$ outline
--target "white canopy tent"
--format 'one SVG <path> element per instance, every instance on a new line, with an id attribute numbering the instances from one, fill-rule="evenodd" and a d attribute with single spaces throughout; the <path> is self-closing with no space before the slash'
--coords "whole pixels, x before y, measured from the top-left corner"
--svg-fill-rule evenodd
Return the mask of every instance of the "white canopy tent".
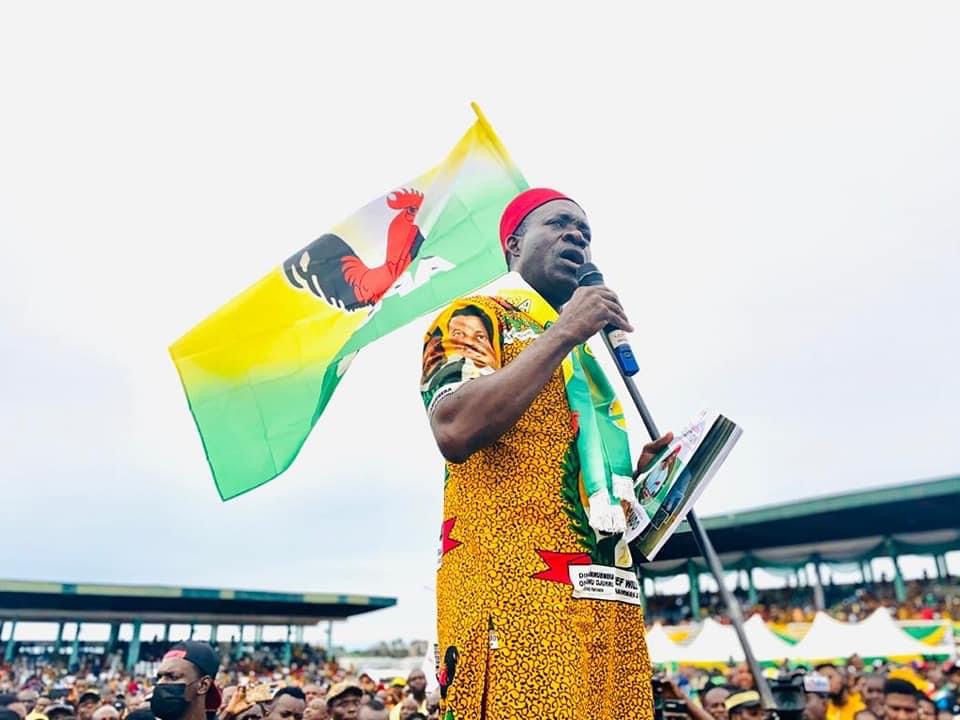
<path id="1" fill-rule="evenodd" d="M 760 615 L 753 614 L 745 623 L 745 630 L 748 640 L 757 660 L 762 662 L 767 661 L 779 662 L 791 656 L 793 647 L 770 630 Z"/>
<path id="2" fill-rule="evenodd" d="M 681 661 L 692 662 L 741 662 L 745 656 L 733 626 L 720 624 L 709 617 L 702 622 L 700 631 L 687 646 L 681 648 Z M 791 646 L 769 630 L 759 615 L 754 615 L 745 624 L 745 631 L 752 650 L 759 661 L 781 661 L 790 656 Z"/>
<path id="3" fill-rule="evenodd" d="M 881 608 L 875 611 L 871 616 L 861 623 L 849 626 L 854 634 L 856 652 L 863 657 L 897 657 L 930 654 L 936 650 L 932 647 L 923 643 L 910 636 L 899 627 L 887 611 Z"/>
<path id="4" fill-rule="evenodd" d="M 829 659 L 851 654 L 851 648 L 856 648 L 856 641 L 851 633 L 852 625 L 840 622 L 821 611 L 816 613 L 813 623 L 801 641 L 791 648 L 790 659 L 801 660 Z"/>
<path id="5" fill-rule="evenodd" d="M 809 661 L 848 657 L 855 653 L 863 657 L 884 657 L 891 658 L 935 654 L 940 650 L 912 638 L 899 627 L 887 611 L 881 607 L 863 622 L 850 624 L 837 621 L 822 613 L 818 613 L 809 631 L 799 643 L 790 649 L 789 659 Z"/>
<path id="6" fill-rule="evenodd" d="M 791 646 L 770 630 L 759 615 L 752 616 L 745 624 L 747 638 L 758 661 L 765 662 L 829 660 L 848 657 L 856 653 L 862 657 L 881 657 L 894 658 L 936 654 L 943 650 L 926 645 L 911 637 L 901 629 L 886 611 L 880 609 L 863 622 L 851 624 L 840 622 L 821 612 L 817 614 L 807 634 L 797 645 Z M 701 623 L 699 632 L 686 644 L 673 643 L 660 623 L 653 626 L 646 636 L 652 660 L 656 663 L 714 663 L 739 662 L 744 659 L 744 654 L 733 627 L 721 624 L 708 617 Z"/>
<path id="7" fill-rule="evenodd" d="M 699 632 L 688 645 L 681 647 L 682 653 L 682 662 L 722 662 L 743 660 L 744 656 L 743 652 L 733 627 L 721 624 L 710 618 L 706 618 L 701 624 L 701 628 Z"/>
<path id="8" fill-rule="evenodd" d="M 665 664 L 679 662 L 683 660 L 682 655 L 683 647 L 670 639 L 663 627 L 660 623 L 656 623 L 646 634 L 646 640 L 648 649 L 652 662 L 659 664 Z"/>

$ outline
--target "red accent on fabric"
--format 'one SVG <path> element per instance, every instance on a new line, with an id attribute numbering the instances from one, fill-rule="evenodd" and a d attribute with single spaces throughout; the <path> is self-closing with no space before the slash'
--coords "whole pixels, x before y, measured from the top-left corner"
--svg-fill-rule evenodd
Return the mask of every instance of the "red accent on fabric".
<path id="1" fill-rule="evenodd" d="M 579 412 L 571 412 L 571 427 L 574 434 L 577 434 L 579 430 Z"/>
<path id="2" fill-rule="evenodd" d="M 535 551 L 546 565 L 547 569 L 535 574 L 531 578 L 545 580 L 570 585 L 569 570 L 569 565 L 587 565 L 592 564 L 589 555 L 585 553 L 562 553 L 537 549 Z"/>
<path id="3" fill-rule="evenodd" d="M 501 217 L 500 226 L 500 239 L 502 247 L 505 251 L 507 238 L 512 235 L 527 215 L 535 209 L 548 202 L 555 200 L 572 200 L 564 194 L 550 188 L 531 188 L 517 195 L 506 207 Z"/>
<path id="4" fill-rule="evenodd" d="M 454 517 L 443 521 L 441 535 L 441 557 L 462 544 L 462 542 L 454 539 L 450 536 L 458 518 Z"/>
<path id="5" fill-rule="evenodd" d="M 187 654 L 187 651 L 182 649 L 175 649 L 167 652 L 163 657 L 164 660 L 169 659 L 185 658 Z"/>
<path id="6" fill-rule="evenodd" d="M 217 711 L 221 705 L 222 699 L 222 695 L 220 689 L 214 684 L 212 684 L 206 696 L 205 709 L 208 711 Z"/>

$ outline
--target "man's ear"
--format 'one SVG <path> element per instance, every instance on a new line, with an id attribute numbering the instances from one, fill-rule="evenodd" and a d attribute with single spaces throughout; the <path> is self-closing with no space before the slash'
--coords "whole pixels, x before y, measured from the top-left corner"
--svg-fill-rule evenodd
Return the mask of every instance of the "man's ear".
<path id="1" fill-rule="evenodd" d="M 197 693 L 203 695 L 210 691 L 213 683 L 213 679 L 209 676 L 202 676 L 197 685 Z"/>
<path id="2" fill-rule="evenodd" d="M 506 238 L 505 246 L 506 254 L 514 258 L 519 257 L 522 245 L 522 238 L 516 235 L 511 235 Z"/>

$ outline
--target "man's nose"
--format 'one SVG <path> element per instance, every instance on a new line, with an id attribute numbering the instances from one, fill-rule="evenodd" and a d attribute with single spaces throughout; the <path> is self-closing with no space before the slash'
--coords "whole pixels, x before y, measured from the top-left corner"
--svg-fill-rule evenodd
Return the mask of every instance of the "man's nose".
<path id="1" fill-rule="evenodd" d="M 580 231 L 576 229 L 569 229 L 564 232 L 563 239 L 566 241 L 574 244 L 581 248 L 581 249 L 587 247 L 587 243 L 586 239 Z"/>

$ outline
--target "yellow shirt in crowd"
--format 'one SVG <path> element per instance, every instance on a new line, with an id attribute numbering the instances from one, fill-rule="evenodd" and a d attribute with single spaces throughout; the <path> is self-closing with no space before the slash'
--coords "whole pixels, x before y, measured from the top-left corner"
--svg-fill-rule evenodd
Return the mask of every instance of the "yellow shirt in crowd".
<path id="1" fill-rule="evenodd" d="M 846 703 L 841 706 L 836 705 L 832 700 L 829 701 L 826 713 L 826 720 L 852 720 L 857 712 L 866 709 L 864 701 L 859 693 L 851 693 L 848 697 Z"/>

